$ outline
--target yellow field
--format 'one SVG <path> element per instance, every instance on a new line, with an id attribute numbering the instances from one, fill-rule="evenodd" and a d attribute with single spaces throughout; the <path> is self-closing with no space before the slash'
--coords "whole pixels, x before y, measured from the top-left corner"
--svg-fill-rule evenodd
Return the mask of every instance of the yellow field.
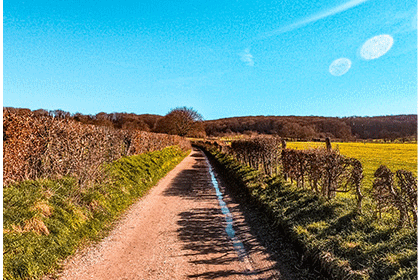
<path id="1" fill-rule="evenodd" d="M 417 178 L 418 172 L 417 165 L 418 161 L 417 148 L 417 144 L 402 144 L 364 143 L 334 143 L 332 143 L 333 150 L 334 149 L 338 148 L 341 154 L 360 160 L 363 166 L 365 179 L 363 181 L 363 185 L 367 187 L 371 186 L 373 179 L 373 175 L 376 170 L 381 164 L 385 165 L 394 172 L 397 170 L 402 169 L 412 172 Z M 296 149 L 306 149 L 320 147 L 325 147 L 325 143 L 321 142 L 287 142 L 287 148 Z"/>

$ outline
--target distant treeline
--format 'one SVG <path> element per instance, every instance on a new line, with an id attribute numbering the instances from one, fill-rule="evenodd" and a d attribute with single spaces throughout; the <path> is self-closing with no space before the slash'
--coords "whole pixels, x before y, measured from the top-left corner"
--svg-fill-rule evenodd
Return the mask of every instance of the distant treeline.
<path id="1" fill-rule="evenodd" d="M 403 139 L 407 140 L 412 139 L 417 139 L 417 115 L 398 115 L 396 116 L 360 117 L 348 117 L 344 118 L 328 117 L 319 117 L 311 116 L 307 117 L 295 116 L 256 116 L 228 118 L 209 121 L 205 121 L 205 131 L 208 136 L 219 136 L 237 133 L 244 134 L 253 134 L 255 133 L 277 135 L 286 138 L 310 140 L 322 139 L 328 137 L 332 139 L 352 140 L 361 139 L 384 139 L 388 140 Z"/>
<path id="2" fill-rule="evenodd" d="M 280 136 L 284 138 L 306 140 L 314 140 L 327 138 L 344 140 L 371 139 L 383 139 L 392 141 L 397 139 L 406 140 L 417 140 L 417 115 L 398 115 L 394 116 L 362 117 L 351 117 L 339 118 L 335 117 L 297 116 L 259 116 L 237 117 L 227 118 L 215 120 L 203 121 L 206 136 L 224 136 L 236 134 L 268 134 Z M 150 114 L 143 114 L 139 115 L 132 113 L 99 113 L 95 115 L 85 115 L 78 113 L 73 114 L 60 110 L 47 111 L 41 109 L 32 112 L 37 115 L 48 115 L 58 118 L 71 118 L 82 123 L 103 126 L 113 127 L 119 129 L 148 131 L 149 132 L 161 132 L 158 123 L 166 121 L 163 116 Z M 29 109 L 7 108 L 10 110 L 14 110 L 18 113 L 23 114 L 31 112 Z"/>

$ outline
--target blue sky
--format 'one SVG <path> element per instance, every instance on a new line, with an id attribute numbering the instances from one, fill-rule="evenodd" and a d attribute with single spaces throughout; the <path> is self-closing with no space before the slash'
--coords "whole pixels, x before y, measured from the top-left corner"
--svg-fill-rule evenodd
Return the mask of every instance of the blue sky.
<path id="1" fill-rule="evenodd" d="M 260 115 L 368 116 L 417 113 L 417 0 L 368 0 L 304 1 L 298 0 L 274 1 L 204 1 L 200 0 L 76 1 L 17 1 L 5 0 L 3 4 L 3 60 L 3 105 L 35 109 L 60 109 L 74 113 L 95 114 L 99 112 L 133 112 L 137 114 L 147 113 L 164 115 L 172 108 L 180 106 L 193 107 L 207 119 L 237 116 Z"/>

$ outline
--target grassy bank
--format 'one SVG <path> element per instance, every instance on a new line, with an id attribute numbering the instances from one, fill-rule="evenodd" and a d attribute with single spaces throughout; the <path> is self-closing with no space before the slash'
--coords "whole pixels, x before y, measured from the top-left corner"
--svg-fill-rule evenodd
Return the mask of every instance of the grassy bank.
<path id="1" fill-rule="evenodd" d="M 99 182 L 89 187 L 80 188 L 77 178 L 67 177 L 57 180 L 48 180 L 26 181 L 9 186 L 3 190 L 3 279 L 38 279 L 44 274 L 54 272 L 58 267 L 59 261 L 74 253 L 76 249 L 102 237 L 111 226 L 113 221 L 120 216 L 123 211 L 145 193 L 181 161 L 188 153 L 174 146 L 159 151 L 123 158 L 103 167 L 103 171 L 108 175 L 106 181 Z"/>
<path id="2" fill-rule="evenodd" d="M 259 172 L 240 164 L 231 157 L 223 154 L 207 146 L 208 153 L 222 168 L 229 179 L 239 183 L 244 192 L 250 195 L 255 204 L 261 206 L 277 225 L 300 249 L 305 259 L 321 268 L 333 278 L 344 279 L 417 279 L 417 230 L 410 228 L 397 228 L 392 219 L 386 222 L 376 220 L 374 211 L 364 211 L 361 215 L 355 209 L 355 201 L 345 196 L 340 196 L 329 201 L 311 192 L 291 186 L 278 177 L 270 178 L 264 178 Z"/>

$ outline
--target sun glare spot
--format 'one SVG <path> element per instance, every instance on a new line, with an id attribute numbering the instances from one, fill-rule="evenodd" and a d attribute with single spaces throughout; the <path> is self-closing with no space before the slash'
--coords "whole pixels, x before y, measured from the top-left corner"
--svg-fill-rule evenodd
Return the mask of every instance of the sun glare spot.
<path id="1" fill-rule="evenodd" d="M 379 35 L 371 38 L 365 42 L 361 48 L 360 53 L 361 57 L 368 60 L 375 59 L 380 57 L 387 53 L 391 48 L 393 44 L 394 40 L 393 39 L 390 35 Z"/>
<path id="2" fill-rule="evenodd" d="M 332 75 L 337 76 L 341 76 L 348 72 L 348 71 L 351 67 L 351 60 L 350 60 L 346 58 L 340 58 L 335 60 L 330 64 L 329 71 Z"/>

